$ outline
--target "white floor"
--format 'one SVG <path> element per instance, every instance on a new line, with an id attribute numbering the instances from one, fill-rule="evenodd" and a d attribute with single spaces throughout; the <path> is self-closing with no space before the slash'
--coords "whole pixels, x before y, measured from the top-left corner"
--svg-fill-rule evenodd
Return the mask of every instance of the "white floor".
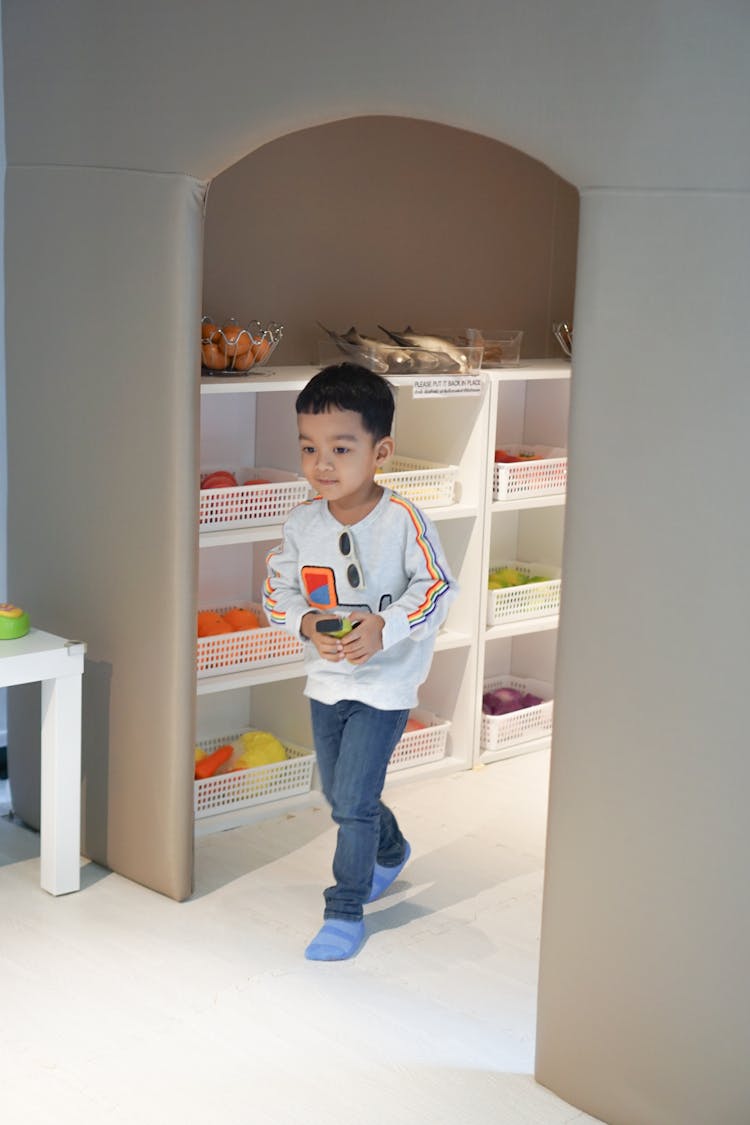
<path id="1" fill-rule="evenodd" d="M 394 786 L 387 796 L 413 846 L 413 858 L 388 896 L 367 908 L 368 938 L 357 958 L 344 964 L 306 963 L 302 949 L 320 924 L 323 886 L 329 881 L 333 831 L 324 805 L 196 841 L 196 891 L 190 902 L 179 904 L 90 863 L 83 869 L 81 892 L 56 899 L 39 890 L 38 837 L 2 814 L 0 820 L 0 1114 L 3 1120 L 65 1125 L 69 1122 L 205 1125 L 264 1125 L 371 1125 L 582 1125 L 595 1121 L 533 1082 L 536 985 L 549 755 L 535 753 L 469 772 Z M 8 792 L 0 782 L 0 814 Z"/>

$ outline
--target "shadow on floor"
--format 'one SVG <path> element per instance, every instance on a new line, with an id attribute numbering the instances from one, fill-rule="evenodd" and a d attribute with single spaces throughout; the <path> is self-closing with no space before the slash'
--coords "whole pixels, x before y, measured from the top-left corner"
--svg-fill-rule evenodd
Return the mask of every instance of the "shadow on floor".
<path id="1" fill-rule="evenodd" d="M 321 804 L 304 810 L 301 814 L 292 813 L 223 832 L 200 837 L 195 841 L 194 866 L 194 888 L 191 901 L 212 893 L 240 878 L 293 855 L 332 829 L 329 811 L 321 799 Z"/>
<path id="2" fill-rule="evenodd" d="M 5 811 L 0 816 L 0 868 L 40 857 L 40 833 L 28 826 L 9 811 Z M 81 868 L 80 889 L 83 890 L 99 882 L 111 873 L 108 869 L 92 862 L 84 862 Z"/>

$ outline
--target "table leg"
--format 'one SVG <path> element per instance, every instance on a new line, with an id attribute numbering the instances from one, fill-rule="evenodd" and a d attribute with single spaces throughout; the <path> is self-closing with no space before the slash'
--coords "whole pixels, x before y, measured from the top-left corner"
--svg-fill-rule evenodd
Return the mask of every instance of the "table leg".
<path id="1" fill-rule="evenodd" d="M 41 887 L 54 896 L 80 890 L 81 730 L 82 677 L 78 674 L 42 681 L 41 780 L 40 846 L 41 850 Z"/>

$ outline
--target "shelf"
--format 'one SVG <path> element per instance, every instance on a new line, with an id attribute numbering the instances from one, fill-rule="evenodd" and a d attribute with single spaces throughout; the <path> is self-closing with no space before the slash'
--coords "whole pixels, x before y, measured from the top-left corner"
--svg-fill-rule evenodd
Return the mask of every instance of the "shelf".
<path id="1" fill-rule="evenodd" d="M 463 600 L 459 616 L 450 617 L 453 627 L 441 630 L 436 637 L 433 694 L 440 694 L 441 677 L 459 675 L 460 690 L 449 709 L 454 753 L 436 762 L 417 763 L 386 775 L 387 788 L 447 774 L 550 748 L 550 735 L 488 751 L 479 750 L 479 722 L 471 702 L 487 659 L 501 659 L 512 667 L 515 659 L 546 660 L 560 619 L 557 613 L 484 626 L 481 581 L 475 586 L 472 574 L 485 574 L 494 548 L 521 538 L 533 557 L 544 558 L 551 541 L 555 550 L 566 498 L 565 492 L 500 501 L 492 499 L 492 456 L 500 409 L 504 411 L 504 432 L 522 436 L 550 432 L 563 447 L 571 364 L 563 359 L 521 361 L 517 367 L 486 369 L 479 374 L 480 394 L 460 396 L 460 408 L 439 396 L 416 401 L 408 390 L 421 375 L 388 375 L 389 382 L 403 390 L 397 404 L 406 447 L 412 442 L 414 456 L 460 464 L 464 502 L 422 508 L 430 521 L 440 527 L 441 537 L 461 561 Z M 248 418 L 259 442 L 258 457 L 268 449 L 268 434 L 285 431 L 289 398 L 302 390 L 321 366 L 264 367 L 246 375 L 201 377 L 200 391 L 202 395 L 251 395 L 241 403 L 230 399 L 203 405 L 214 445 L 225 430 L 240 447 L 246 437 L 235 417 Z M 202 701 L 204 715 L 256 706 L 265 714 L 282 705 L 288 693 L 301 694 L 306 672 L 303 658 L 292 661 L 197 679 L 196 694 Z M 284 520 L 198 532 L 207 576 L 216 573 L 222 581 L 242 568 L 244 556 L 229 551 L 223 560 L 212 548 L 276 543 L 283 538 Z M 309 793 L 201 818 L 195 824 L 196 835 L 204 835 L 322 805 L 324 798 L 315 788 Z M 241 690 L 298 680 L 268 697 L 244 699 Z M 298 450 L 290 437 L 273 455 L 293 460 Z M 514 645 L 511 639 L 541 633 L 542 639 Z M 538 516 L 520 520 L 518 513 L 545 509 Z M 496 650 L 487 650 L 486 643 L 508 640 Z M 238 695 L 222 703 L 219 694 L 235 691 Z M 252 554 L 252 566 L 259 565 L 257 548 Z"/>
<path id="2" fill-rule="evenodd" d="M 559 622 L 559 615 L 555 614 L 543 617 L 513 621 L 486 628 L 484 635 L 485 641 L 556 629 Z"/>
<path id="3" fill-rule="evenodd" d="M 454 630 L 444 629 L 438 632 L 435 643 L 434 651 L 444 651 L 463 648 L 464 647 L 470 647 L 472 643 L 472 636 Z"/>
<path id="4" fill-rule="evenodd" d="M 431 508 L 427 507 L 420 508 L 432 523 L 446 520 L 472 518 L 476 518 L 479 510 L 476 506 L 472 506 L 457 504 Z"/>
<path id="5" fill-rule="evenodd" d="M 283 523 L 270 523 L 248 527 L 229 528 L 211 532 L 203 532 L 199 534 L 199 545 L 200 549 L 226 546 L 243 543 L 270 541 L 281 541 L 283 534 Z"/>
<path id="6" fill-rule="evenodd" d="M 566 501 L 566 493 L 557 493 L 552 495 L 507 501 L 493 501 L 490 510 L 494 513 L 504 513 L 532 509 L 559 506 L 563 506 Z"/>
<path id="7" fill-rule="evenodd" d="M 201 678 L 197 680 L 196 692 L 199 696 L 259 685 L 284 679 L 292 679 L 304 676 L 305 672 L 303 660 L 295 660 L 285 664 L 268 665 L 260 668 L 250 669 L 244 671 Z"/>
<path id="8" fill-rule="evenodd" d="M 499 761 L 527 754 L 551 749 L 551 740 L 550 735 L 520 743 L 510 744 L 502 749 L 481 751 L 478 765 L 483 766 Z"/>
<path id="9" fill-rule="evenodd" d="M 422 781 L 427 777 L 436 777 L 445 776 L 465 769 L 470 763 L 453 756 L 448 756 L 437 761 L 420 764 L 407 768 L 386 773 L 385 789 L 389 789 L 399 785 L 413 781 Z"/>
<path id="10" fill-rule="evenodd" d="M 280 541 L 283 536 L 283 523 L 269 523 L 266 524 L 224 529 L 199 533 L 199 549 L 227 546 L 244 543 L 271 542 Z M 478 509 L 474 506 L 456 504 L 431 508 L 427 507 L 422 509 L 432 522 L 474 518 L 478 515 Z"/>
<path id="11" fill-rule="evenodd" d="M 485 368 L 483 372 L 499 382 L 547 380 L 556 379 L 571 379 L 571 362 L 561 359 L 547 359 L 545 360 L 522 360 L 517 367 L 511 367 L 491 369 Z"/>
<path id="12" fill-rule="evenodd" d="M 228 376 L 200 376 L 200 395 L 292 391 L 300 392 L 308 381 L 319 371 L 320 366 L 305 366 L 275 367 L 259 368 L 255 373 L 251 372 L 246 375 Z"/>
<path id="13" fill-rule="evenodd" d="M 228 830 L 316 807 L 327 806 L 324 796 L 319 790 L 313 789 L 308 793 L 214 815 L 194 820 L 194 836 L 198 837 Z M 422 782 L 426 777 L 441 777 L 464 770 L 467 766 L 462 760 L 450 756 L 437 761 L 395 771 L 386 775 L 385 790 L 414 781 Z"/>
<path id="14" fill-rule="evenodd" d="M 259 368 L 245 375 L 227 376 L 200 376 L 200 391 L 201 395 L 248 393 L 275 391 L 300 391 L 320 369 L 320 365 L 300 365 Z M 483 369 L 479 376 L 503 382 L 560 379 L 569 379 L 571 375 L 571 363 L 563 360 L 545 360 L 523 361 L 516 367 L 492 369 Z M 388 379 L 396 386 L 408 386 L 425 375 L 389 375 Z"/>
<path id="15" fill-rule="evenodd" d="M 199 696 L 259 685 L 284 679 L 291 679 L 306 676 L 305 666 L 303 660 L 297 660 L 282 664 L 268 665 L 258 668 L 197 679 L 196 692 Z M 472 636 L 452 630 L 442 630 L 436 638 L 435 651 L 445 651 L 469 647 L 472 643 Z"/>
<path id="16" fill-rule="evenodd" d="M 267 802 L 258 805 L 240 808 L 227 812 L 195 819 L 194 824 L 194 836 L 199 837 L 229 830 L 283 815 L 287 815 L 326 803 L 322 793 L 317 790 L 312 790 L 308 793 Z"/>

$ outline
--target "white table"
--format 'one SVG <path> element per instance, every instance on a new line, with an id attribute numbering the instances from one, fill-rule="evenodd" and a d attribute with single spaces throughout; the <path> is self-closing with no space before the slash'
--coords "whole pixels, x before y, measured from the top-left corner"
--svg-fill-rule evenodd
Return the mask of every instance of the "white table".
<path id="1" fill-rule="evenodd" d="M 26 636 L 15 640 L 0 640 L 0 688 L 41 681 L 41 815 L 40 819 L 41 887 L 55 896 L 80 890 L 81 723 L 82 678 L 86 645 L 78 641 L 72 641 L 32 628 Z"/>

